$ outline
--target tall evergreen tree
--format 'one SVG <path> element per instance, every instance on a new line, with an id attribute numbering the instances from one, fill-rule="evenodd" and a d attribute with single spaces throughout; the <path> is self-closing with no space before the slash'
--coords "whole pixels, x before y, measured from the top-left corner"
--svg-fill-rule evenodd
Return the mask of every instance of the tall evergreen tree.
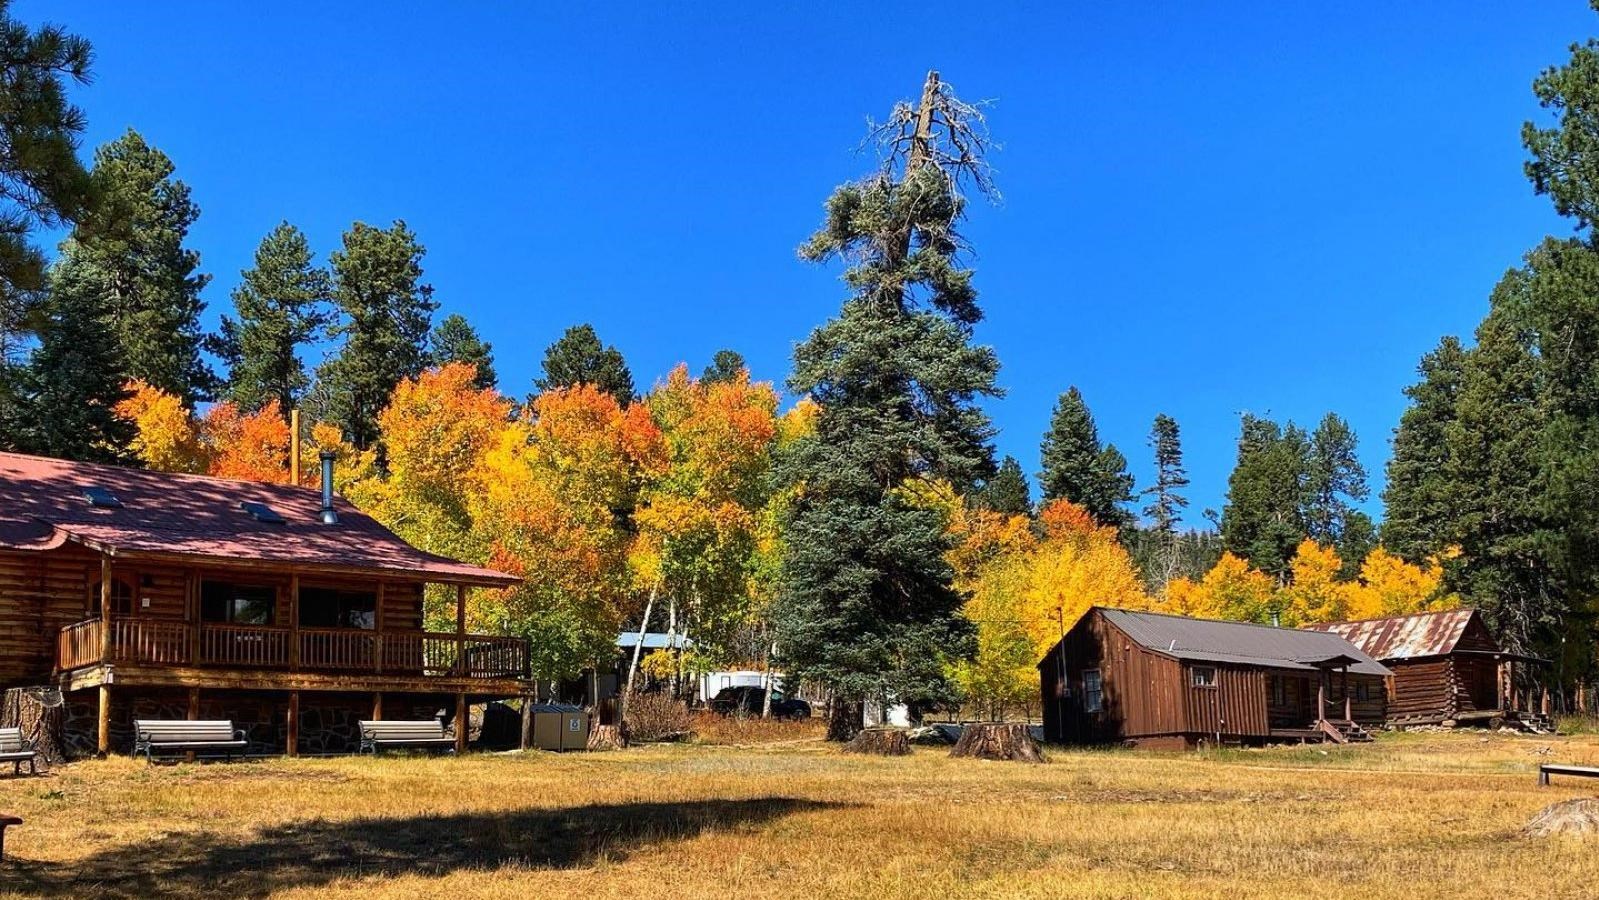
<path id="1" fill-rule="evenodd" d="M 430 365 L 439 366 L 451 363 L 464 363 L 474 366 L 477 372 L 475 383 L 480 388 L 487 389 L 497 387 L 497 378 L 491 344 L 483 340 L 467 320 L 461 314 L 451 314 L 443 319 L 434 329 L 430 338 L 431 352 Z"/>
<path id="2" fill-rule="evenodd" d="M 1029 486 L 1021 464 L 1013 457 L 1006 455 L 1001 463 L 995 475 L 985 480 L 976 494 L 976 500 L 981 507 L 1006 515 L 1032 515 L 1032 505 Z"/>
<path id="3" fill-rule="evenodd" d="M 275 399 L 286 417 L 310 382 L 299 352 L 331 323 L 331 283 L 327 273 L 314 265 L 312 252 L 302 231 L 283 221 L 263 239 L 256 252 L 253 268 L 244 271 L 232 297 L 238 319 L 223 316 L 216 350 L 229 369 L 223 396 L 251 413 Z"/>
<path id="4" fill-rule="evenodd" d="M 816 330 L 796 349 L 791 388 L 819 402 L 815 434 L 795 442 L 783 464 L 787 477 L 803 485 L 787 520 L 787 550 L 776 612 L 780 645 L 789 676 L 829 686 L 837 700 L 829 736 L 843 740 L 859 729 L 862 702 L 893 700 L 918 710 L 954 700 L 947 664 L 971 654 L 972 637 L 945 553 L 950 547 L 941 512 L 916 503 L 902 487 L 920 479 L 942 477 L 964 491 L 993 472 L 991 426 L 975 400 L 996 394 L 997 359 L 991 349 L 972 345 L 972 327 L 981 317 L 969 271 L 957 259 L 964 208 L 961 185 L 988 189 L 980 115 L 930 72 L 918 104 L 901 103 L 875 134 L 884 162 L 880 170 L 862 181 L 843 185 L 828 199 L 823 226 L 800 250 L 808 261 L 844 259 L 852 292 L 839 316 Z"/>
<path id="5" fill-rule="evenodd" d="M 1150 520 L 1150 528 L 1159 534 L 1170 536 L 1175 535 L 1182 510 L 1188 506 L 1189 501 L 1179 492 L 1190 484 L 1183 463 L 1179 427 L 1175 419 L 1163 413 L 1156 416 L 1150 434 L 1149 445 L 1154 452 L 1156 475 L 1155 484 L 1143 492 L 1151 500 L 1145 508 L 1144 513 Z"/>
<path id="6" fill-rule="evenodd" d="M 736 351 L 729 349 L 717 350 L 710 365 L 704 369 L 701 377 L 703 381 L 714 383 L 736 380 L 747 368 L 744 357 Z"/>
<path id="7" fill-rule="evenodd" d="M 10 0 L 0 0 L 0 144 L 6 151 L 0 155 L 0 448 L 16 445 L 17 438 L 7 423 L 16 409 L 26 337 L 40 326 L 46 279 L 46 257 L 30 239 L 30 233 L 39 227 L 52 228 L 80 217 L 91 195 L 89 174 L 77 158 L 78 142 L 86 124 L 82 112 L 65 99 L 68 82 L 88 83 L 92 52 L 88 41 L 49 24 L 34 30 L 10 16 Z"/>
<path id="8" fill-rule="evenodd" d="M 1306 473 L 1306 505 L 1303 516 L 1307 536 L 1322 545 L 1335 547 L 1344 563 L 1344 576 L 1353 577 L 1374 543 L 1375 528 L 1369 516 L 1354 506 L 1370 497 L 1366 473 L 1357 455 L 1357 437 L 1346 421 L 1334 413 L 1328 412 L 1311 435 Z"/>
<path id="9" fill-rule="evenodd" d="M 1434 350 L 1423 357 L 1417 369 L 1421 380 L 1404 390 L 1411 405 L 1402 415 L 1393 440 L 1393 452 L 1387 467 L 1387 483 L 1383 493 L 1384 517 L 1381 532 L 1383 546 L 1412 564 L 1421 564 L 1429 557 L 1443 553 L 1450 544 L 1454 516 L 1453 487 L 1448 478 L 1449 446 L 1445 436 L 1454 417 L 1467 354 L 1457 337 L 1445 336 Z"/>
<path id="10" fill-rule="evenodd" d="M 135 428 L 132 423 L 116 414 L 114 406 L 127 396 L 121 346 L 109 321 L 103 296 L 104 273 L 85 270 L 93 264 L 67 257 L 53 269 L 52 288 L 46 303 L 41 340 L 20 380 L 20 417 L 16 423 L 18 448 L 25 452 L 66 459 L 96 462 L 130 462 L 134 459 L 127 449 Z"/>
<path id="11" fill-rule="evenodd" d="M 323 413 L 340 426 L 355 446 L 366 450 L 378 440 L 377 415 L 386 407 L 398 382 L 422 373 L 428 362 L 427 340 L 436 304 L 431 286 L 422 282 L 422 261 L 425 251 L 403 221 L 396 221 L 388 230 L 357 222 L 343 236 L 342 249 L 330 255 L 334 299 L 341 317 L 331 333 L 344 341 L 337 354 L 325 362 L 318 373 L 322 397 L 328 408 Z"/>
<path id="12" fill-rule="evenodd" d="M 1246 413 L 1242 418 L 1236 465 L 1229 479 L 1227 498 L 1220 524 L 1224 549 L 1250 561 L 1255 567 L 1286 583 L 1291 571 L 1291 561 L 1300 542 L 1309 534 L 1305 513 L 1310 504 L 1309 490 L 1310 442 L 1305 433 L 1291 422 L 1284 428 L 1273 421 Z"/>
<path id="13" fill-rule="evenodd" d="M 1125 457 L 1112 445 L 1101 445 L 1095 422 L 1078 388 L 1074 386 L 1059 397 L 1041 446 L 1042 469 L 1039 479 L 1044 501 L 1064 499 L 1083 506 L 1099 524 L 1124 527 L 1131 523 L 1131 516 L 1124 506 L 1132 501 L 1133 477 L 1127 472 Z"/>
<path id="14" fill-rule="evenodd" d="M 184 399 L 189 404 L 212 397 L 218 381 L 200 357 L 204 337 L 199 319 L 206 305 L 200 296 L 210 277 L 198 271 L 199 253 L 184 246 L 188 231 L 200 213 L 186 185 L 172 177 L 175 169 L 170 159 L 131 128 L 125 135 L 96 149 L 92 176 L 97 199 L 62 246 L 61 257 L 76 260 L 78 277 L 101 277 L 98 289 L 107 300 L 112 326 L 120 344 L 127 374 Z"/>
<path id="15" fill-rule="evenodd" d="M 542 366 L 542 376 L 534 381 L 538 393 L 585 383 L 613 396 L 623 406 L 632 403 L 636 396 L 633 378 L 621 353 L 613 346 L 604 345 L 591 325 L 585 323 L 570 327 L 561 338 L 547 348 Z"/>

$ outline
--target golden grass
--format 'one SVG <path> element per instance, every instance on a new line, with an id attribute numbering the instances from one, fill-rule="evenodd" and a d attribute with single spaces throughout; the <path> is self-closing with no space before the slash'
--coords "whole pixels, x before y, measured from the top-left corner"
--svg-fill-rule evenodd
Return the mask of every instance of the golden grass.
<path id="1" fill-rule="evenodd" d="M 1392 735 L 1364 747 L 1174 754 L 1057 750 L 1046 767 L 947 759 L 942 750 L 921 747 L 909 758 L 848 757 L 816 740 L 756 747 L 660 745 L 607 754 L 482 754 L 460 758 L 340 758 L 152 767 L 124 758 L 70 765 L 47 777 L 0 780 L 0 809 L 27 819 L 8 839 L 0 893 L 9 896 L 417 897 L 648 896 L 741 900 L 762 897 L 1312 897 L 1413 898 L 1446 894 L 1508 898 L 1589 896 L 1599 883 L 1599 852 L 1577 841 L 1520 839 L 1516 829 L 1549 802 L 1592 794 L 1598 786 L 1570 779 L 1539 790 L 1533 772 L 1539 760 L 1599 763 L 1599 737 L 1544 738 L 1466 735 Z"/>

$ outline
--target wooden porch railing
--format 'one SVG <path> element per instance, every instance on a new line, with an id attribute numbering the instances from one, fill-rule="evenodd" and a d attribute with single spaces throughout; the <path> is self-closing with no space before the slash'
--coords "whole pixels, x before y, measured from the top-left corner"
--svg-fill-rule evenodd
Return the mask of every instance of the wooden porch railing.
<path id="1" fill-rule="evenodd" d="M 288 648 L 290 629 L 279 626 L 240 625 L 219 623 L 205 623 L 200 626 L 200 664 L 269 668 L 289 666 Z M 192 627 L 184 623 L 183 628 L 187 631 Z"/>
<path id="2" fill-rule="evenodd" d="M 96 617 L 67 626 L 61 629 L 58 635 L 57 665 L 60 670 L 68 670 L 100 662 L 102 655 L 101 620 Z"/>
<path id="3" fill-rule="evenodd" d="M 310 628 L 202 623 L 195 643 L 195 626 L 178 620 L 129 618 L 111 620 L 112 660 L 116 663 L 150 665 L 195 665 L 240 668 L 278 668 L 298 671 L 381 672 L 386 674 L 486 678 L 525 677 L 528 665 L 528 646 L 521 638 L 412 631 L 380 632 L 361 629 Z M 64 627 L 58 634 L 57 661 L 62 671 L 99 663 L 102 659 L 101 620 L 95 618 Z M 289 650 L 298 649 L 297 665 Z"/>

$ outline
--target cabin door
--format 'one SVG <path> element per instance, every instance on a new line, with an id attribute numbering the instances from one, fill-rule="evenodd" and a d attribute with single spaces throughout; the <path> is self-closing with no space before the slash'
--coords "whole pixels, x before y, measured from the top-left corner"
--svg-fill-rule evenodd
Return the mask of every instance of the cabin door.
<path id="1" fill-rule="evenodd" d="M 1484 658 L 1458 657 L 1453 661 L 1459 673 L 1459 680 L 1471 709 L 1477 711 L 1493 710 L 1499 708 L 1497 665 L 1492 660 Z"/>

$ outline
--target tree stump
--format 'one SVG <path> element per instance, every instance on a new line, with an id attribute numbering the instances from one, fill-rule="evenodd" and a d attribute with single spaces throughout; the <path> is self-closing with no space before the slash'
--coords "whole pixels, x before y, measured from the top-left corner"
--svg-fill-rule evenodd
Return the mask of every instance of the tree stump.
<path id="1" fill-rule="evenodd" d="M 590 751 L 603 751 L 624 749 L 627 745 L 626 735 L 620 725 L 596 725 L 592 727 L 588 737 L 586 749 Z"/>
<path id="2" fill-rule="evenodd" d="M 962 757 L 992 760 L 1040 763 L 1046 762 L 1037 743 L 1033 739 L 1026 724 L 1018 723 L 978 723 L 965 726 L 959 739 L 949 754 L 953 759 Z"/>
<path id="3" fill-rule="evenodd" d="M 0 727 L 20 727 L 24 739 L 30 741 L 39 754 L 41 764 L 63 763 L 68 756 L 64 735 L 65 711 L 60 690 L 46 686 L 7 689 L 0 701 Z"/>
<path id="4" fill-rule="evenodd" d="M 1560 835 L 1589 836 L 1599 833 L 1599 799 L 1582 798 L 1554 803 L 1534 816 L 1522 830 L 1523 835 L 1529 837 L 1548 837 Z"/>
<path id="5" fill-rule="evenodd" d="M 846 752 L 875 755 L 896 756 L 910 755 L 911 749 L 907 733 L 904 729 L 874 727 L 862 729 L 845 747 Z"/>

